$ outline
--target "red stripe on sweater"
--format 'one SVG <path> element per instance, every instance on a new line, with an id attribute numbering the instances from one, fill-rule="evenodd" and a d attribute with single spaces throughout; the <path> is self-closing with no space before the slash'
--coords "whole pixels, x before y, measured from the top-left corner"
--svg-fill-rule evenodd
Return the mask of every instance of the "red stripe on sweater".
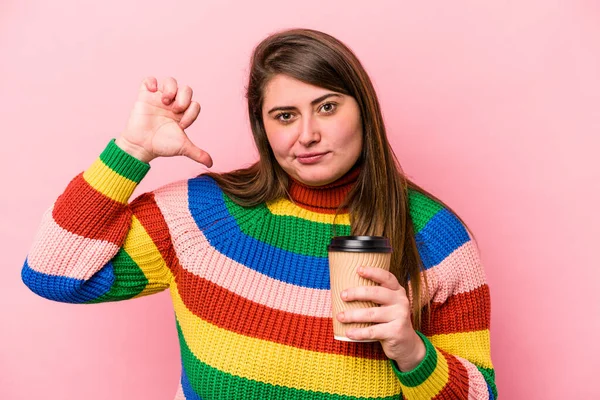
<path id="1" fill-rule="evenodd" d="M 104 240 L 121 246 L 130 227 L 131 212 L 126 205 L 114 201 L 96 190 L 86 182 L 82 172 L 73 179 L 55 203 L 52 215 L 56 223 L 64 229 L 74 234 L 91 239 Z"/>
<path id="2" fill-rule="evenodd" d="M 472 291 L 451 296 L 443 303 L 432 303 L 430 311 L 424 310 L 422 318 L 421 332 L 427 335 L 469 332 L 489 329 L 490 325 L 490 296 L 488 284 L 485 284 Z"/>
<path id="3" fill-rule="evenodd" d="M 445 400 L 466 399 L 468 398 L 469 384 L 469 379 L 468 372 L 462 363 L 454 356 L 442 350 L 438 349 L 442 355 L 447 359 L 449 374 L 448 380 L 443 389 L 431 400 Z"/>
<path id="4" fill-rule="evenodd" d="M 370 343 L 355 343 L 338 341 L 333 338 L 332 320 L 330 318 L 310 317 L 274 309 L 249 300 L 225 289 L 182 268 L 176 278 L 177 285 L 181 298 L 188 309 L 199 318 L 219 327 L 239 334 L 308 350 L 363 358 L 383 360 L 387 358 L 378 342 Z M 201 298 L 211 299 L 202 303 Z M 198 296 L 197 293 L 202 293 L 202 297 Z"/>

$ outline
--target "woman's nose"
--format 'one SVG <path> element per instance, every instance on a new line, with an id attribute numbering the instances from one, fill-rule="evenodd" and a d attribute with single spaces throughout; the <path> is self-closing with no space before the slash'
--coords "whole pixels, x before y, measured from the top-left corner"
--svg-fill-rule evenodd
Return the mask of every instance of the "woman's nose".
<path id="1" fill-rule="evenodd" d="M 312 117 L 308 117 L 303 120 L 303 124 L 301 126 L 301 131 L 299 135 L 298 140 L 303 146 L 308 147 L 320 141 L 321 136 L 317 121 Z"/>

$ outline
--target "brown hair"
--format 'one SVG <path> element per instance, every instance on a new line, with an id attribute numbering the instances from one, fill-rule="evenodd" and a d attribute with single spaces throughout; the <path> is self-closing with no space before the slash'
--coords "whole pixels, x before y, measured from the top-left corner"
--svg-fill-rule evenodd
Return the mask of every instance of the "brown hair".
<path id="1" fill-rule="evenodd" d="M 388 140 L 376 93 L 369 77 L 354 53 L 340 41 L 329 35 L 318 31 L 305 29 L 294 29 L 273 34 L 261 42 L 255 49 L 252 57 L 247 91 L 248 109 L 252 132 L 260 157 L 259 161 L 249 167 L 222 174 L 208 173 L 228 195 L 241 206 L 252 206 L 287 196 L 288 176 L 277 162 L 268 141 L 262 118 L 262 109 L 266 85 L 274 75 L 283 74 L 309 84 L 352 96 L 358 104 L 363 126 L 363 149 L 358 161 L 360 173 L 356 183 L 339 209 L 347 208 L 350 215 L 352 235 L 377 235 L 389 237 L 394 251 L 392 255 L 391 270 L 403 287 L 412 292 L 412 315 L 414 328 L 419 330 L 424 299 L 422 290 L 427 284 L 421 277 L 422 265 L 418 251 L 409 210 L 408 190 L 415 190 L 443 204 L 433 196 L 409 180 L 404 174 Z"/>

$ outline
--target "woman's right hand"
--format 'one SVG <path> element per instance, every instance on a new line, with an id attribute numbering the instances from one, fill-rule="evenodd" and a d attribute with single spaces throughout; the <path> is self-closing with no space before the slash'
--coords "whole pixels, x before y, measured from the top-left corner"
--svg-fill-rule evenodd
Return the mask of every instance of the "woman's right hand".
<path id="1" fill-rule="evenodd" d="M 157 157 L 167 157 L 183 155 L 205 165 L 210 168 L 213 163 L 209 154 L 192 143 L 184 131 L 188 127 L 196 120 L 200 111 L 200 104 L 192 100 L 193 90 L 188 86 L 178 87 L 176 80 L 172 78 L 165 79 L 159 87 L 156 77 L 148 77 L 143 81 L 139 91 L 137 100 L 132 110 L 125 129 L 116 140 L 116 144 L 129 154 L 146 163 Z"/>

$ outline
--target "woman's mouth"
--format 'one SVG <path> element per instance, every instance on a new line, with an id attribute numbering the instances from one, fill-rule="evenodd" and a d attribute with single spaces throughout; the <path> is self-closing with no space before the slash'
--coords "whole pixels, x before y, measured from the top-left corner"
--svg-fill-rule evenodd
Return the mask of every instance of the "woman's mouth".
<path id="1" fill-rule="evenodd" d="M 330 152 L 325 152 L 321 153 L 310 153 L 300 154 L 296 156 L 297 159 L 299 163 L 307 165 L 308 164 L 313 164 L 317 163 L 323 159 L 325 155 L 326 155 Z"/>

